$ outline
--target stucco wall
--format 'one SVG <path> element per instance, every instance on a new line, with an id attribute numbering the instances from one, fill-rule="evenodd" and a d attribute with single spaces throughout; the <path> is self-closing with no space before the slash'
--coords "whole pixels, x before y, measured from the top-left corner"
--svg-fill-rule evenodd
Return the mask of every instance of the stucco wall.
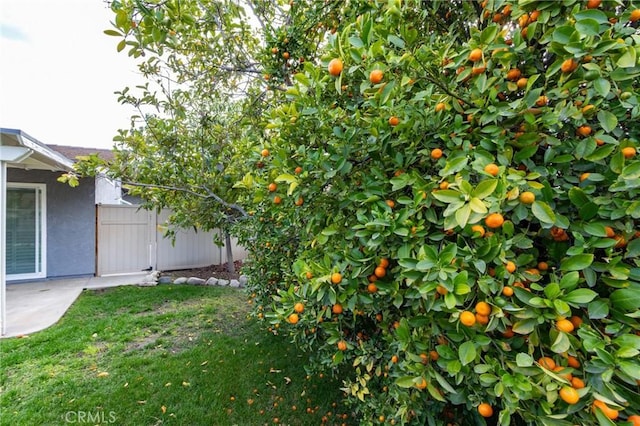
<path id="1" fill-rule="evenodd" d="M 46 184 L 46 205 L 47 213 L 46 217 L 47 239 L 47 278 L 87 275 L 93 275 L 95 271 L 95 179 L 83 179 L 78 187 L 73 188 L 56 180 L 62 173 L 37 170 L 10 169 L 6 173 L 8 182 L 37 183 Z"/>

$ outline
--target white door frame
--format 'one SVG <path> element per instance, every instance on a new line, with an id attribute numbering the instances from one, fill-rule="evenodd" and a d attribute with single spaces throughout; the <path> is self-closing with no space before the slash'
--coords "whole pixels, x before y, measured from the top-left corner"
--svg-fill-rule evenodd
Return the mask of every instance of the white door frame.
<path id="1" fill-rule="evenodd" d="M 40 220 L 36 219 L 36 268 L 36 273 L 14 274 L 6 274 L 6 280 L 19 280 L 41 278 L 46 278 L 47 274 L 47 245 L 46 206 L 46 184 L 27 183 L 15 182 L 7 182 L 7 192 L 11 189 L 17 188 L 32 189 L 36 189 L 36 210 Z"/>

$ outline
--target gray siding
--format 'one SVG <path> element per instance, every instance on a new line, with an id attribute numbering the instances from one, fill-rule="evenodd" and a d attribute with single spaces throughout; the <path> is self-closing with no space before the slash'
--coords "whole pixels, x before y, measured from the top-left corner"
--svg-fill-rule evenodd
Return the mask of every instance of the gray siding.
<path id="1" fill-rule="evenodd" d="M 88 275 L 95 275 L 95 235 L 95 180 L 90 178 L 82 179 L 80 185 L 74 188 L 56 181 L 62 173 L 37 170 L 26 170 L 9 168 L 7 172 L 8 182 L 23 183 L 35 183 L 46 184 L 47 234 L 47 278 Z"/>

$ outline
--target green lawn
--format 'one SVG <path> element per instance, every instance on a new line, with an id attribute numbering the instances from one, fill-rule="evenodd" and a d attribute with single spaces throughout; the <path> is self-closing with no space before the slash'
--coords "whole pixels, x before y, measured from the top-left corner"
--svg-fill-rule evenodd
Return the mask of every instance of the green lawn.
<path id="1" fill-rule="evenodd" d="M 0 340 L 0 425 L 53 425 L 71 423 L 134 425 L 253 425 L 282 423 L 293 425 L 354 423 L 354 418 L 342 419 L 347 409 L 340 405 L 340 382 L 317 376 L 307 377 L 304 368 L 306 357 L 291 344 L 286 336 L 275 336 L 261 330 L 259 325 L 246 318 L 248 307 L 245 294 L 235 289 L 185 286 L 160 286 L 151 288 L 123 287 L 83 294 L 56 326 L 24 338 Z"/>

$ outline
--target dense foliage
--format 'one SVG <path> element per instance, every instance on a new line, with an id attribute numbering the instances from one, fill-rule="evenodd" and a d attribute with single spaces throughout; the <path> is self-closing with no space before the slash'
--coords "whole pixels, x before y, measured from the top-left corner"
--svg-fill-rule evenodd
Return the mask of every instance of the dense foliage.
<path id="1" fill-rule="evenodd" d="M 640 227 L 640 163 L 637 152 L 640 139 L 640 40 L 638 3 L 620 1 L 355 1 L 293 2 L 267 15 L 268 2 L 251 2 L 253 13 L 273 19 L 260 20 L 263 44 L 249 52 L 244 69 L 261 69 L 265 80 L 250 79 L 249 97 L 238 103 L 241 117 L 236 130 L 231 113 L 221 128 L 238 137 L 228 144 L 236 154 L 219 182 L 204 174 L 205 185 L 242 206 L 247 213 L 235 230 L 251 252 L 249 270 L 257 317 L 267 322 L 273 331 L 290 333 L 297 345 L 315 352 L 314 369 L 333 369 L 343 375 L 345 391 L 364 423 L 605 425 L 631 423 L 640 412 Z M 189 3 L 199 13 L 233 3 L 165 1 L 164 5 Z M 193 144 L 187 139 L 159 157 L 193 152 Z M 199 91 L 209 75 L 204 72 L 182 82 Z M 201 162 L 215 151 L 219 138 L 206 138 Z M 225 100 L 198 96 L 198 111 Z M 183 47 L 191 39 L 174 27 Z M 142 11 L 130 4 L 124 19 Z M 208 50 L 200 56 L 218 58 L 218 50 Z M 152 126 L 138 130 L 149 139 Z M 191 121 L 190 133 L 203 128 Z M 117 25 L 122 34 L 129 34 L 126 25 Z M 214 216 L 215 208 L 199 213 Z"/>

